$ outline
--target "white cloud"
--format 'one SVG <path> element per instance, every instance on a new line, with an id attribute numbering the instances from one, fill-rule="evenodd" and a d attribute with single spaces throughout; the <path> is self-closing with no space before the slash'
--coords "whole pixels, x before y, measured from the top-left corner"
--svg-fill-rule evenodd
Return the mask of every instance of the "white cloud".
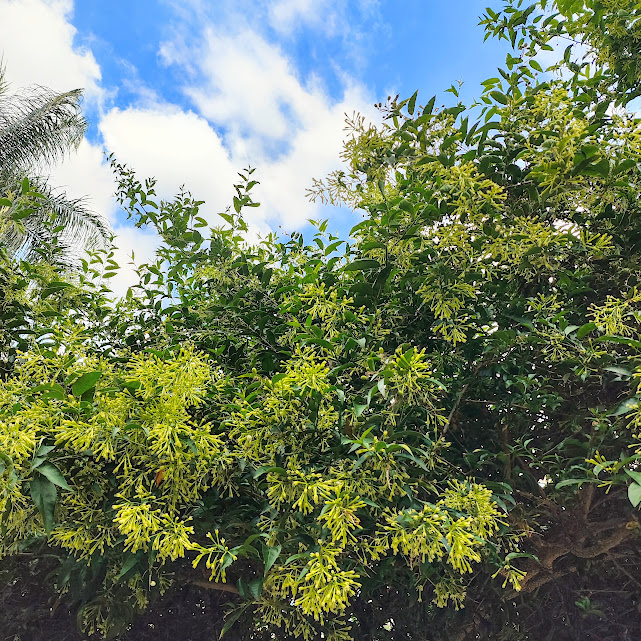
<path id="1" fill-rule="evenodd" d="M 314 89 L 306 90 L 297 78 L 288 61 L 277 47 L 267 42 L 250 29 L 232 36 L 223 34 L 210 27 L 204 33 L 203 42 L 206 49 L 200 60 L 200 70 L 206 84 L 186 88 L 186 93 L 191 97 L 201 113 L 211 121 L 231 128 L 242 135 L 256 135 L 269 139 L 284 139 L 292 129 L 298 127 L 300 119 L 314 94 Z"/>
<path id="2" fill-rule="evenodd" d="M 354 111 L 369 112 L 372 118 L 377 117 L 368 106 L 367 98 L 360 86 L 354 86 L 347 89 L 343 98 L 339 103 L 331 104 L 318 100 L 309 113 L 310 119 L 294 133 L 288 153 L 270 163 L 266 163 L 263 171 L 262 198 L 268 210 L 279 216 L 285 228 L 300 227 L 302 221 L 318 215 L 320 207 L 309 202 L 305 195 L 306 189 L 310 187 L 314 178 L 322 178 L 332 170 L 339 166 L 339 155 L 343 142 L 345 113 Z"/>
<path id="3" fill-rule="evenodd" d="M 369 18 L 376 18 L 379 6 L 379 0 L 353 0 L 349 2 L 342 0 L 271 0 L 266 6 L 267 20 L 271 27 L 281 34 L 289 35 L 301 27 L 309 27 L 330 37 L 340 36 L 352 40 L 359 40 L 363 35 L 349 17 L 349 10 L 356 11 L 362 16 Z M 378 20 L 368 26 L 378 27 Z"/>
<path id="4" fill-rule="evenodd" d="M 299 24 L 309 24 L 315 26 L 321 26 L 327 33 L 336 30 L 336 14 L 333 5 L 336 0 L 277 0 L 270 4 L 268 11 L 270 25 L 278 31 L 287 33 L 293 31 Z"/>
<path id="5" fill-rule="evenodd" d="M 10 91 L 17 91 L 30 85 L 41 85 L 59 92 L 80 88 L 84 88 L 86 100 L 98 106 L 106 94 L 100 85 L 101 75 L 99 66 L 90 50 L 74 47 L 75 28 L 72 24 L 73 0 L 0 0 L 0 52 L 6 66 L 7 79 L 11 84 Z M 52 168 L 52 185 L 62 188 L 73 198 L 86 197 L 88 203 L 110 220 L 116 206 L 112 200 L 113 182 L 109 169 L 103 164 L 102 148 L 83 139 L 77 153 L 73 153 L 62 163 Z"/>
<path id="6" fill-rule="evenodd" d="M 101 75 L 99 66 L 90 50 L 74 47 L 75 28 L 72 23 L 73 0 L 0 0 L 0 54 L 6 66 L 6 77 L 13 92 L 32 85 L 44 86 L 60 92 L 83 87 L 86 101 L 100 109 L 107 94 L 100 85 Z M 137 262 L 151 259 L 159 240 L 155 233 L 118 224 L 116 219 L 117 205 L 113 196 L 115 184 L 111 170 L 104 160 L 102 146 L 84 139 L 75 153 L 71 153 L 63 162 L 51 168 L 51 185 L 64 190 L 70 198 L 83 198 L 88 206 L 109 220 L 117 236 L 116 260 L 124 267 L 110 283 L 117 293 L 124 294 L 127 288 L 136 282 L 136 275 L 128 261 L 135 248 Z"/>
<path id="7" fill-rule="evenodd" d="M 13 89 L 36 83 L 61 92 L 84 87 L 87 100 L 99 100 L 102 92 L 99 85 L 101 76 L 100 68 L 90 50 L 74 48 L 73 41 L 76 31 L 70 20 L 73 7 L 73 0 L 0 0 L 0 50 L 7 69 L 7 80 L 12 83 Z"/>
<path id="8" fill-rule="evenodd" d="M 103 152 L 100 146 L 92 144 L 85 139 L 81 143 L 76 153 L 71 154 L 64 162 L 52 169 L 51 174 L 51 184 L 62 189 L 72 198 L 83 198 L 91 209 L 100 213 L 113 223 L 117 206 L 113 195 L 115 184 L 113 176 L 108 164 L 104 162 Z"/>
<path id="9" fill-rule="evenodd" d="M 261 184 L 255 192 L 270 223 L 282 224 L 289 230 L 303 226 L 307 219 L 317 216 L 319 207 L 308 202 L 304 194 L 314 178 L 322 177 L 338 165 L 343 136 L 344 114 L 359 111 L 374 118 L 373 101 L 365 87 L 348 78 L 343 78 L 344 93 L 340 99 L 333 99 L 324 90 L 318 79 L 313 76 L 304 81 L 299 77 L 293 64 L 277 46 L 268 42 L 256 32 L 247 28 L 235 34 L 224 33 L 209 26 L 204 30 L 203 39 L 189 49 L 176 43 L 164 43 L 162 54 L 168 63 L 188 66 L 198 59 L 199 71 L 184 89 L 199 113 L 224 131 L 224 142 L 229 150 L 232 164 L 237 167 L 249 164 L 258 168 L 257 174 Z"/>
<path id="10" fill-rule="evenodd" d="M 155 177 L 158 182 L 157 187 L 160 197 L 171 198 L 183 184 L 197 199 L 206 201 L 205 214 L 212 223 L 221 223 L 214 214 L 225 209 L 232 201 L 233 185 L 237 177 L 228 152 L 224 147 L 220 138 L 205 119 L 192 112 L 187 112 L 167 104 L 161 104 L 153 107 L 120 109 L 114 108 L 105 115 L 100 123 L 100 130 L 103 136 L 106 148 L 113 152 L 118 160 L 133 167 L 140 177 Z"/>
<path id="11" fill-rule="evenodd" d="M 156 233 L 150 230 L 144 230 L 125 225 L 121 225 L 114 228 L 116 236 L 116 250 L 114 254 L 114 260 L 120 265 L 120 269 L 116 275 L 109 280 L 109 285 L 114 292 L 119 295 L 124 295 L 128 288 L 138 283 L 138 279 L 134 266 L 154 261 L 155 252 L 161 241 Z"/>
<path id="12" fill-rule="evenodd" d="M 266 231 L 266 222 L 299 228 L 319 209 L 305 200 L 304 193 L 314 177 L 321 177 L 337 165 L 341 146 L 344 113 L 356 110 L 369 112 L 372 101 L 365 88 L 345 78 L 343 98 L 331 99 L 313 75 L 301 80 L 294 63 L 280 48 L 249 27 L 232 33 L 226 26 L 214 28 L 200 9 L 201 37 L 191 38 L 191 46 L 184 45 L 184 29 L 176 28 L 176 42 L 162 44 L 159 52 L 164 61 L 191 73 L 184 88 L 198 114 L 164 103 L 152 90 L 138 95 L 138 103 L 127 109 L 101 107 L 98 126 L 107 149 L 143 176 L 156 176 L 161 194 L 169 198 L 183 183 L 196 197 L 207 201 L 206 214 L 211 223 L 217 220 L 213 214 L 224 209 L 231 203 L 236 172 L 250 164 L 257 167 L 260 184 L 255 193 L 264 207 L 248 210 L 249 222 Z M 0 0 L 0 37 L 15 85 L 39 83 L 61 90 L 83 85 L 91 99 L 105 99 L 107 93 L 100 85 L 100 69 L 91 51 L 74 48 L 73 0 Z M 53 178 L 74 196 L 89 194 L 97 210 L 114 220 L 115 204 L 108 194 L 112 182 L 99 147 L 85 141 L 76 156 L 54 170 Z M 342 4 L 332 0 L 306 1 L 279 0 L 259 5 L 283 28 L 302 22 L 308 25 L 337 14 Z M 25 40 L 23 24 L 30 24 L 30 38 Z M 360 0 L 363 7 L 372 0 Z"/>

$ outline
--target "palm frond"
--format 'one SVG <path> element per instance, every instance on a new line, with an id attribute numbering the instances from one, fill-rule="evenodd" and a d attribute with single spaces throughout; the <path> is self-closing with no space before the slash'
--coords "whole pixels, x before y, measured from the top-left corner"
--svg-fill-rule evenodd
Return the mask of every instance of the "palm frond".
<path id="1" fill-rule="evenodd" d="M 86 130 L 87 124 L 80 112 L 80 100 L 82 92 L 78 90 L 57 94 L 43 87 L 34 87 L 12 95 L 0 90 L 0 171 L 31 170 L 45 163 L 50 163 L 61 159 L 64 155 L 78 146 Z M 0 86 L 2 83 L 2 75 L 0 71 Z"/>
<path id="2" fill-rule="evenodd" d="M 0 57 L 0 196 L 8 195 L 12 197 L 21 194 L 21 181 L 28 175 L 31 191 L 41 194 L 32 198 L 30 204 L 31 213 L 26 217 L 14 220 L 9 213 L 0 219 L 0 244 L 14 257 L 29 260 L 43 260 L 43 254 L 47 252 L 73 260 L 80 250 L 106 241 L 111 233 L 107 221 L 87 207 L 83 199 L 69 199 L 63 191 L 53 189 L 46 179 L 34 177 L 48 165 L 61 159 L 78 146 L 88 126 L 80 110 L 81 90 L 58 94 L 44 87 L 34 87 L 15 93 L 9 93 L 4 64 Z"/>
<path id="3" fill-rule="evenodd" d="M 0 55 L 0 96 L 7 93 L 9 88 L 9 84 L 6 80 L 6 75 L 5 64 L 3 59 Z"/>
<path id="4" fill-rule="evenodd" d="M 84 199 L 71 199 L 61 190 L 54 190 L 44 178 L 30 179 L 30 188 L 41 196 L 32 201 L 33 212 L 17 224 L 6 221 L 0 232 L 0 245 L 6 248 L 9 254 L 26 260 L 39 260 L 44 247 L 51 245 L 54 236 L 56 248 L 63 248 L 72 262 L 79 254 L 82 249 L 94 248 L 105 243 L 112 233 L 110 227 L 104 217 L 88 208 Z M 12 182 L 13 189 L 6 190 L 5 181 L 5 193 L 20 193 L 20 180 L 15 176 Z"/>

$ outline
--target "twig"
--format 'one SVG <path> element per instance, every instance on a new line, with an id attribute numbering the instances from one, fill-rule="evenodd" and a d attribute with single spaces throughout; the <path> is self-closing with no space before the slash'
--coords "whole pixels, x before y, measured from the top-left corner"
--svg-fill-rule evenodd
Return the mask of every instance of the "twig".
<path id="1" fill-rule="evenodd" d="M 635 577 L 624 567 L 619 564 L 611 554 L 608 554 L 608 559 L 614 564 L 616 568 L 627 576 L 639 587 L 641 587 L 641 582 Z"/>
<path id="2" fill-rule="evenodd" d="M 463 385 L 448 416 L 447 421 L 442 433 L 443 438 L 446 434 L 451 426 L 456 413 L 472 381 L 469 381 Z M 472 379 L 473 380 L 481 369 L 488 364 L 482 362 L 475 367 L 471 375 Z"/>

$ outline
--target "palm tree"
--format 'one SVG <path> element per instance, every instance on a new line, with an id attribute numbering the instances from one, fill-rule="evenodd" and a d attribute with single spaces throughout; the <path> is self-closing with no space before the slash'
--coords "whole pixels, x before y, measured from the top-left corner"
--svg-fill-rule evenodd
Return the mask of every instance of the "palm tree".
<path id="1" fill-rule="evenodd" d="M 30 260 L 37 259 L 53 234 L 70 251 L 76 248 L 89 246 L 109 235 L 108 224 L 101 216 L 89 210 L 80 199 L 68 199 L 63 192 L 54 189 L 39 173 L 77 148 L 85 133 L 87 124 L 80 111 L 81 90 L 58 94 L 41 86 L 10 95 L 4 67 L 0 61 L 0 197 L 8 197 L 0 207 L 0 247 L 4 247 L 10 255 Z M 29 192 L 27 198 L 29 202 L 28 208 L 16 205 L 25 201 L 21 196 L 25 191 Z M 8 206 L 10 200 L 14 206 Z"/>

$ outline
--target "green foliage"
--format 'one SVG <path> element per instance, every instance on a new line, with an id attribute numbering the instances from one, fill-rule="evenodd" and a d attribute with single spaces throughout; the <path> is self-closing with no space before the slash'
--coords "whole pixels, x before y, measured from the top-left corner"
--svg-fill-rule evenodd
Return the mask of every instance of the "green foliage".
<path id="1" fill-rule="evenodd" d="M 199 212 L 203 204 L 184 191 L 171 201 L 158 201 L 153 180 L 139 181 L 132 171 L 114 162 L 121 204 L 137 226 L 152 225 L 163 240 L 155 261 L 138 267 L 139 284 L 117 300 L 104 282 L 119 269 L 108 249 L 91 253 L 78 274 L 1 257 L 2 324 L 0 400 L 0 508 L 4 562 L 41 544 L 61 560 L 54 587 L 79 608 L 78 619 L 86 632 L 116 636 L 162 592 L 190 582 L 229 594 L 235 605 L 222 631 L 246 639 L 491 639 L 578 638 L 596 630 L 604 639 L 614 611 L 620 639 L 638 629 L 638 507 L 641 502 L 641 395 L 640 222 L 638 203 L 641 122 L 620 107 L 629 97 L 614 80 L 612 59 L 590 76 L 569 65 L 567 74 L 538 81 L 534 53 L 562 28 L 596 39 L 577 2 L 564 22 L 539 18 L 544 7 L 509 3 L 501 14 L 488 10 L 487 29 L 528 50 L 486 83 L 478 103 L 471 108 L 394 100 L 381 107 L 385 122 L 377 128 L 354 116 L 341 170 L 314 185 L 311 196 L 352 206 L 365 214 L 346 240 L 331 235 L 321 221 L 309 245 L 297 233 L 284 239 L 271 235 L 252 246 L 244 241 L 243 208 L 252 207 L 253 169 L 241 173 L 233 205 L 211 230 Z"/>
<path id="2" fill-rule="evenodd" d="M 539 0 L 533 3 L 522 0 L 505 0 L 505 10 L 497 13 L 488 7 L 481 23 L 487 25 L 487 34 L 508 40 L 527 58 L 531 58 L 542 50 L 550 50 L 561 45 L 564 50 L 563 61 L 554 69 L 564 69 L 576 75 L 577 83 L 585 87 L 595 87 L 619 103 L 625 104 L 640 95 L 639 84 L 641 77 L 641 8 L 636 0 Z M 540 71 L 540 65 L 532 58 L 529 63 L 532 68 Z"/>

